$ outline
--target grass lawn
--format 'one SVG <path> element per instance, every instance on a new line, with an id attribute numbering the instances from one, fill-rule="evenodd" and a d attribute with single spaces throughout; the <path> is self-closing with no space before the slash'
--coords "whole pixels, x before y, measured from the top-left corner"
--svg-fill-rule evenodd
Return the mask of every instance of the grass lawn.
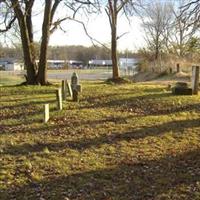
<path id="1" fill-rule="evenodd" d="M 0 87 L 0 109 L 0 200 L 20 199 L 35 200 L 140 200 L 163 200 L 167 199 L 182 200 L 200 200 L 200 96 L 174 96 L 161 85 L 134 84 L 112 85 L 97 81 L 95 82 L 82 82 L 83 91 L 80 95 L 80 103 L 75 103 L 68 99 L 64 104 L 64 108 L 61 112 L 56 110 L 55 95 L 55 86 L 44 87 L 36 86 L 29 87 L 23 86 L 4 86 Z M 46 124 L 42 123 L 43 116 L 42 111 L 44 102 L 50 102 L 50 121 Z"/>
<path id="2" fill-rule="evenodd" d="M 25 81 L 25 77 L 24 79 L 23 75 L 16 74 L 15 72 L 4 71 L 0 71 L 0 86 L 13 85 L 19 84 Z"/>

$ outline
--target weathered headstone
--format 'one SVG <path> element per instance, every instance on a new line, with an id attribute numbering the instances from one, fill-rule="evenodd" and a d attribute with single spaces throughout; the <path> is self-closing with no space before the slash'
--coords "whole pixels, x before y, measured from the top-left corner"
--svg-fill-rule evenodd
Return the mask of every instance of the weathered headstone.
<path id="1" fill-rule="evenodd" d="M 199 81 L 200 67 L 198 66 L 193 66 L 192 69 L 192 86 L 193 94 L 196 94 L 194 95 L 198 94 Z"/>
<path id="2" fill-rule="evenodd" d="M 185 82 L 177 82 L 173 88 L 172 89 L 172 93 L 176 95 L 192 95 L 192 88 L 189 88 L 187 83 Z"/>
<path id="3" fill-rule="evenodd" d="M 72 100 L 77 102 L 78 100 L 78 92 L 81 92 L 81 85 L 79 85 L 79 82 L 77 74 L 74 72 L 72 75 L 71 79 L 71 83 L 72 95 Z"/>
<path id="4" fill-rule="evenodd" d="M 180 65 L 181 64 L 177 63 L 176 68 L 178 70 L 176 70 L 178 74 L 180 71 Z"/>
<path id="5" fill-rule="evenodd" d="M 47 123 L 49 119 L 49 104 L 44 104 L 44 123 Z"/>
<path id="6" fill-rule="evenodd" d="M 186 82 L 176 82 L 175 86 L 179 88 L 188 88 L 188 83 Z"/>
<path id="7" fill-rule="evenodd" d="M 66 81 L 64 80 L 62 80 L 62 99 L 65 100 L 66 100 Z"/>
<path id="8" fill-rule="evenodd" d="M 58 110 L 62 110 L 62 99 L 61 88 L 60 88 L 56 90 L 56 94 L 57 104 Z"/>

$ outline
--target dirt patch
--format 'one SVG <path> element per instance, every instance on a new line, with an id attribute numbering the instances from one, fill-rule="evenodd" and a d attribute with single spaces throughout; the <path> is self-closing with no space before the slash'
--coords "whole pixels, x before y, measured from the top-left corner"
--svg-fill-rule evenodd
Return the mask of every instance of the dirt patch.
<path id="1" fill-rule="evenodd" d="M 126 78 L 122 78 L 120 77 L 116 79 L 110 78 L 105 81 L 105 82 L 109 84 L 126 84 L 132 82 L 128 79 Z"/>

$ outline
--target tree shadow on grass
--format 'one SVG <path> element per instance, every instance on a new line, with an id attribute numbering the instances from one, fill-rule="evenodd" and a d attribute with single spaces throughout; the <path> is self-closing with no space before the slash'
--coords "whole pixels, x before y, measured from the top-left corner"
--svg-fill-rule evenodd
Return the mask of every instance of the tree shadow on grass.
<path id="1" fill-rule="evenodd" d="M 134 106 L 134 102 L 137 101 L 148 100 L 159 99 L 171 96 L 171 94 L 167 93 L 158 93 L 156 94 L 146 94 L 139 96 L 134 96 L 126 98 L 120 98 L 122 99 L 117 98 L 113 99 L 105 99 L 105 101 L 96 101 L 94 100 L 98 100 L 99 97 L 95 98 L 97 99 L 92 99 L 92 101 L 89 100 L 92 104 L 88 106 L 84 106 L 80 108 L 86 109 L 84 108 L 97 108 L 114 107 L 119 107 L 125 105 L 129 105 L 130 107 L 133 103 Z"/>
<path id="2" fill-rule="evenodd" d="M 51 151 L 55 151 L 54 152 L 69 148 L 74 149 L 79 151 L 83 151 L 92 147 L 98 148 L 102 145 L 106 144 L 111 145 L 116 144 L 121 141 L 126 141 L 128 142 L 132 140 L 136 140 L 146 138 L 144 137 L 154 136 L 156 137 L 162 135 L 167 132 L 172 132 L 176 134 L 182 134 L 183 131 L 188 128 L 199 128 L 200 130 L 200 119 L 196 119 L 194 120 L 187 120 L 173 121 L 163 124 L 161 124 L 149 127 L 143 127 L 139 129 L 133 130 L 131 130 L 128 132 L 117 133 L 107 134 L 97 137 L 91 139 L 85 138 L 81 139 L 77 141 L 67 141 L 51 143 L 46 143 L 45 141 L 40 143 L 34 144 L 26 144 L 13 146 L 6 146 L 3 151 L 4 154 L 17 155 L 24 155 L 36 152 L 40 152 L 41 151 L 46 147 Z"/>
<path id="3" fill-rule="evenodd" d="M 188 200 L 198 200 L 199 198 L 200 187 L 198 183 L 200 180 L 200 149 L 196 149 L 179 155 L 173 155 L 175 156 L 168 155 L 158 160 L 135 160 L 130 157 L 125 158 L 120 164 L 111 168 L 101 169 L 95 169 L 91 171 L 75 172 L 77 173 L 68 175 L 69 174 L 59 176 L 55 174 L 51 174 L 41 181 L 29 181 L 26 185 L 11 187 L 8 189 L 0 192 L 0 196 L 2 200 L 9 199 L 26 199 L 33 200 L 42 198 L 50 200 L 55 200 L 59 199 L 63 200 L 67 199 L 74 200 L 134 200 L 148 200 L 165 199 Z"/>
<path id="4" fill-rule="evenodd" d="M 50 98 L 46 100 L 41 100 L 41 99 L 37 101 L 37 98 L 35 98 L 34 101 L 24 102 L 22 102 L 20 103 L 7 106 L 8 105 L 4 106 L 0 106 L 0 109 L 11 109 L 20 108 L 26 106 L 28 107 L 29 106 L 44 104 L 49 103 L 56 103 L 56 100 L 51 98 Z"/>
<path id="5" fill-rule="evenodd" d="M 14 103 L 18 102 L 23 104 L 25 102 L 23 101 L 34 102 L 38 100 L 41 101 L 41 99 L 48 99 L 46 100 L 50 99 L 55 98 L 56 95 L 47 95 L 49 96 L 44 96 L 40 97 L 36 96 L 28 96 L 28 97 L 26 96 L 22 98 L 23 97 L 19 98 L 19 97 L 11 99 L 2 100 L 1 98 L 0 102 L 3 103 L 10 103 L 14 102 Z M 34 100 L 34 101 L 31 100 L 35 99 Z M 1 108 L 5 108 L 3 107 L 1 107 Z M 5 107 L 6 108 L 6 105 Z M 9 109 L 9 106 L 8 107 Z"/>
<path id="6" fill-rule="evenodd" d="M 124 112 L 130 112 L 137 114 L 137 116 L 159 115 L 163 115 L 170 114 L 177 112 L 194 111 L 200 112 L 200 103 L 195 103 L 184 105 L 180 105 L 176 104 L 174 105 L 168 101 L 165 102 L 164 99 L 165 98 L 172 96 L 172 94 L 168 93 L 155 93 L 151 94 L 152 93 L 149 94 L 125 98 L 110 99 L 105 99 L 101 101 L 98 97 L 96 98 L 88 99 L 88 101 L 90 105 L 86 106 L 80 106 L 80 109 L 88 109 L 109 108 L 114 108 L 119 111 Z"/>
<path id="7" fill-rule="evenodd" d="M 163 93 L 168 94 L 165 92 L 163 92 L 163 88 L 147 88 L 143 89 L 139 88 L 135 87 L 137 88 L 125 88 L 124 87 L 123 92 L 113 92 L 109 91 L 109 93 L 104 93 L 103 90 L 101 96 L 95 96 L 95 94 L 92 94 L 92 95 L 88 97 L 89 96 L 85 97 L 85 96 L 80 100 L 82 101 L 86 101 L 90 102 L 94 101 L 99 98 L 106 98 L 104 99 L 108 98 L 108 100 L 111 96 L 112 98 L 116 96 L 116 97 L 130 95 L 134 95 L 136 93 L 146 93 L 146 95 L 136 96 L 131 97 L 134 98 L 134 99 L 138 97 L 139 98 L 146 97 L 144 96 L 149 95 L 153 96 L 154 94 L 158 95 L 158 93 L 161 94 Z"/>
<path id="8" fill-rule="evenodd" d="M 47 103 L 55 103 L 56 105 L 56 101 L 54 100 L 46 102 L 36 102 L 32 104 L 33 103 L 27 104 L 22 106 L 22 105 L 17 108 L 19 109 L 18 112 L 14 108 L 14 110 L 10 108 L 9 112 L 4 113 L 2 112 L 0 116 L 0 120 L 20 120 L 20 121 L 22 125 L 25 121 L 27 124 L 29 116 L 33 116 L 41 114 L 44 112 L 42 106 L 41 108 L 42 103 L 43 105 Z M 31 120 L 29 121 L 32 123 L 37 121 Z M 55 111 L 55 107 L 54 109 L 51 109 L 51 111 Z M 40 105 L 40 107 L 37 106 Z M 5 126 L 6 128 L 6 125 Z"/>
<path id="9" fill-rule="evenodd" d="M 124 117 L 116 117 L 112 116 L 114 117 L 108 117 L 103 119 L 97 120 L 90 120 L 84 119 L 86 120 L 74 119 L 70 119 L 63 117 L 56 118 L 54 119 L 50 119 L 51 123 L 55 124 L 47 127 L 47 126 L 43 124 L 39 127 L 35 128 L 36 127 L 21 127 L 19 126 L 23 124 L 21 123 L 17 123 L 14 125 L 0 125 L 1 131 L 1 133 L 8 133 L 14 134 L 20 131 L 21 133 L 25 132 L 42 134 L 43 131 L 45 133 L 43 134 L 48 134 L 49 131 L 58 130 L 68 127 L 74 129 L 74 127 L 78 128 L 79 127 L 89 126 L 94 128 L 95 127 L 98 125 L 101 125 L 109 123 L 113 123 L 118 124 L 127 123 L 128 118 L 132 118 L 132 116 Z M 54 108 L 50 110 L 52 111 L 50 112 L 57 111 L 57 108 Z M 63 120 L 64 118 L 64 122 Z"/>

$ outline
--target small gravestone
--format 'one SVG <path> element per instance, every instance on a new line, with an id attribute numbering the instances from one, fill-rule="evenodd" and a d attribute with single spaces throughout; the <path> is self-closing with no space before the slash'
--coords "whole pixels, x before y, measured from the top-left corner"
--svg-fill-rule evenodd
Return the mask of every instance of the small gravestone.
<path id="1" fill-rule="evenodd" d="M 198 66 L 193 66 L 192 69 L 192 86 L 193 94 L 196 94 L 194 95 L 198 94 L 199 80 L 200 67 Z"/>
<path id="2" fill-rule="evenodd" d="M 175 95 L 192 95 L 192 89 L 187 86 L 189 85 L 185 82 L 177 82 L 173 88 L 172 89 L 172 93 Z"/>
<path id="3" fill-rule="evenodd" d="M 181 64 L 177 63 L 176 68 L 178 70 L 176 70 L 178 74 L 180 71 L 180 65 Z"/>
<path id="4" fill-rule="evenodd" d="M 60 88 L 56 90 L 56 97 L 58 110 L 62 110 L 62 97 L 61 88 Z"/>
<path id="5" fill-rule="evenodd" d="M 78 100 L 78 93 L 81 92 L 81 85 L 79 85 L 78 75 L 74 72 L 72 75 L 71 79 L 71 83 L 72 95 L 72 100 L 77 102 Z"/>
<path id="6" fill-rule="evenodd" d="M 62 99 L 65 100 L 66 100 L 66 81 L 64 80 L 62 80 Z"/>
<path id="7" fill-rule="evenodd" d="M 66 91 L 71 98 L 72 96 L 72 89 L 70 83 L 69 84 L 66 80 Z"/>
<path id="8" fill-rule="evenodd" d="M 44 107 L 44 123 L 47 123 L 49 119 L 49 104 L 45 104 Z"/>

